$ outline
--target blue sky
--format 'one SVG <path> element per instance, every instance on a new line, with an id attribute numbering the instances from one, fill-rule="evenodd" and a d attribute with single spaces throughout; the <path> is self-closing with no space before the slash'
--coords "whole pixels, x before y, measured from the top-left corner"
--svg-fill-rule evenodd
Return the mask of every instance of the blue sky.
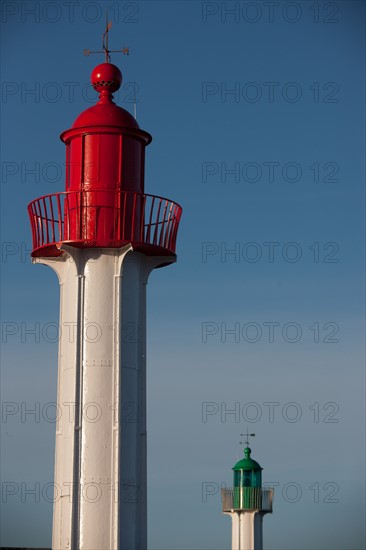
<path id="1" fill-rule="evenodd" d="M 104 25 L 104 8 L 109 6 L 112 23 L 110 47 L 130 46 L 130 56 L 114 56 L 125 78 L 117 103 L 132 112 L 135 93 L 139 125 L 153 135 L 146 162 L 145 192 L 166 196 L 182 204 L 184 211 L 179 235 L 177 265 L 152 273 L 148 290 L 148 387 L 149 547 L 153 550 L 221 550 L 231 547 L 230 519 L 221 515 L 220 485 L 231 486 L 231 468 L 241 454 L 240 435 L 248 428 L 256 433 L 252 455 L 263 466 L 263 481 L 275 484 L 274 514 L 264 519 L 264 539 L 267 550 L 357 550 L 364 547 L 364 358 L 365 2 L 74 2 L 2 2 L 2 212 L 2 398 L 5 403 L 2 419 L 2 480 L 7 482 L 2 500 L 2 545 L 50 546 L 53 508 L 41 492 L 53 478 L 54 426 L 47 404 L 56 400 L 57 346 L 51 324 L 58 322 L 59 287 L 53 271 L 30 263 L 31 235 L 25 206 L 37 196 L 64 190 L 65 147 L 58 138 L 82 110 L 93 104 L 93 93 L 87 85 L 92 67 L 103 60 L 81 55 L 84 48 L 98 49 Z M 33 407 L 37 415 L 24 414 Z"/>

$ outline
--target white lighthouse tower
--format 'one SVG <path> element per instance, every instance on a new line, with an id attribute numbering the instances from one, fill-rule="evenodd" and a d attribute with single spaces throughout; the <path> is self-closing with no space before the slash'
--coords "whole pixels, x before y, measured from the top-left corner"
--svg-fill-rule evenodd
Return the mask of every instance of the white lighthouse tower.
<path id="1" fill-rule="evenodd" d="M 119 69 L 110 63 L 109 49 L 103 45 L 107 61 L 93 69 L 91 80 L 93 87 L 99 94 L 99 102 L 78 115 L 71 129 L 65 131 L 60 137 L 66 146 L 66 191 L 37 198 L 28 206 L 33 238 L 33 262 L 50 266 L 58 275 L 60 286 L 60 331 L 57 401 L 60 412 L 56 428 L 55 487 L 52 546 L 53 550 L 145 550 L 147 545 L 146 468 L 146 287 L 151 270 L 176 262 L 175 245 L 181 210 L 180 206 L 166 198 L 146 194 L 144 188 L 144 169 L 145 147 L 152 139 L 128 112 L 114 103 L 112 93 L 119 89 L 123 78 Z"/>
<path id="2" fill-rule="evenodd" d="M 268 513 L 272 513 L 273 493 L 273 489 L 269 488 L 263 488 L 261 477 L 262 468 L 256 461 L 251 458 L 251 450 L 247 439 L 244 451 L 244 458 L 237 462 L 233 468 L 234 474 L 234 480 L 233 487 L 222 489 L 222 511 L 231 517 L 232 521 L 232 550 L 263 550 L 263 516 Z"/>

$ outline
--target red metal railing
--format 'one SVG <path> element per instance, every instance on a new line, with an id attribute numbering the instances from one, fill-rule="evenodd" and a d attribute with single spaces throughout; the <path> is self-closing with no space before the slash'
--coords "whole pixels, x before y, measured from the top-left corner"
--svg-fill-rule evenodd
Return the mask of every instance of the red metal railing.
<path id="1" fill-rule="evenodd" d="M 89 190 L 58 193 L 44 196 L 36 199 L 29 204 L 28 209 L 31 224 L 34 256 L 44 254 L 47 246 L 47 255 L 60 255 L 57 245 L 64 243 L 81 247 L 119 247 L 129 243 L 149 254 L 175 253 L 177 233 L 182 210 L 179 205 L 163 197 L 118 190 Z"/>

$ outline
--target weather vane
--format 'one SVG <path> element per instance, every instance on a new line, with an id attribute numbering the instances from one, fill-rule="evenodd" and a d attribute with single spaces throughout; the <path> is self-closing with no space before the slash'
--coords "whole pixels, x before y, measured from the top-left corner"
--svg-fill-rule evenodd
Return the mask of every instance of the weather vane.
<path id="1" fill-rule="evenodd" d="M 100 53 L 105 54 L 105 62 L 107 63 L 111 62 L 111 58 L 110 53 L 122 53 L 129 56 L 129 47 L 124 47 L 119 50 L 109 50 L 108 45 L 108 33 L 112 26 L 112 21 L 108 22 L 108 10 L 106 13 L 106 28 L 102 36 L 102 50 L 94 51 L 87 49 L 84 50 L 84 55 L 88 56 L 91 54 L 96 54 Z"/>
<path id="2" fill-rule="evenodd" d="M 249 437 L 255 437 L 255 433 L 248 433 L 248 428 L 245 434 L 240 434 L 241 436 L 246 438 L 244 442 L 240 442 L 240 444 L 247 444 L 245 445 L 249 446 Z"/>

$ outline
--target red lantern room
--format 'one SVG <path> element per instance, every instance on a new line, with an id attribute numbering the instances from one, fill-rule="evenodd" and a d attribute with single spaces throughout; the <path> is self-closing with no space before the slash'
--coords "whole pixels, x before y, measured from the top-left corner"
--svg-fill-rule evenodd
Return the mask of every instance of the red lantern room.
<path id="1" fill-rule="evenodd" d="M 66 189 L 64 193 L 43 196 L 31 202 L 28 208 L 32 228 L 33 244 L 32 256 L 45 257 L 62 255 L 61 247 L 63 243 L 78 247 L 120 247 L 131 243 L 134 249 L 149 255 L 174 255 L 178 227 L 182 208 L 170 200 L 144 193 L 145 148 L 152 140 L 151 135 L 140 129 L 134 117 L 128 112 L 114 103 L 112 94 L 120 88 L 122 81 L 122 74 L 116 65 L 106 62 L 95 67 L 91 76 L 92 87 L 99 93 L 99 102 L 82 112 L 76 119 L 72 128 L 61 133 L 61 140 L 66 144 Z"/>

